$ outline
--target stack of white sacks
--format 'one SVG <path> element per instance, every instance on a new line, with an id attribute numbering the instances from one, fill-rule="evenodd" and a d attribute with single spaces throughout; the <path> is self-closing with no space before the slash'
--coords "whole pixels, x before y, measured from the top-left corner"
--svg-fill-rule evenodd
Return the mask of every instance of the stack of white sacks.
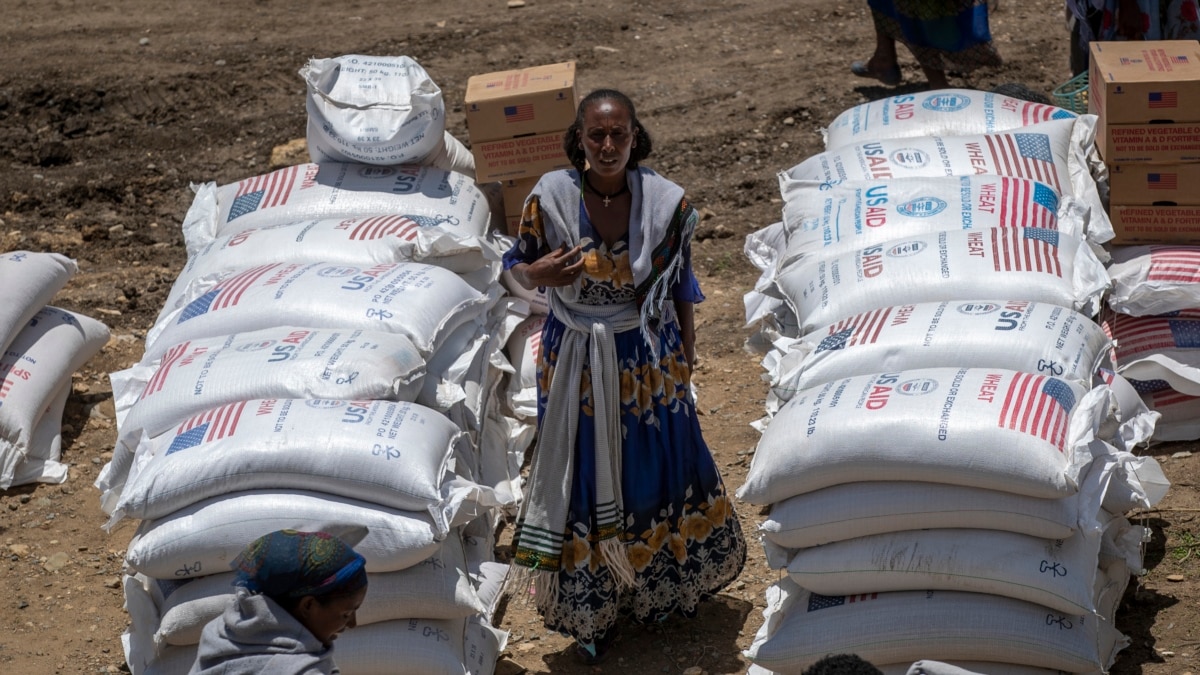
<path id="1" fill-rule="evenodd" d="M 1200 439 L 1200 246 L 1183 244 L 1113 247 L 1113 258 L 1108 270 L 1114 284 L 1101 322 L 1115 343 L 1113 358 L 1115 369 L 1133 385 L 1149 408 L 1162 414 L 1154 432 L 1154 439 L 1164 441 L 1187 441 Z"/>
<path id="2" fill-rule="evenodd" d="M 278 529 L 339 531 L 366 525 L 368 535 L 354 547 L 366 557 L 370 588 L 356 627 L 338 639 L 337 661 L 344 675 L 491 673 L 507 636 L 489 624 L 507 568 L 493 559 L 493 531 L 501 511 L 520 495 L 506 430 L 491 429 L 503 401 L 495 393 L 509 365 L 501 350 L 525 304 L 502 296 L 499 287 L 499 244 L 491 239 L 491 209 L 469 166 L 396 165 L 396 148 L 421 148 L 401 161 L 443 162 L 448 152 L 423 147 L 420 139 L 446 139 L 440 91 L 410 58 L 350 56 L 310 62 L 301 73 L 309 81 L 309 141 L 314 162 L 223 185 L 201 184 L 183 225 L 189 258 L 154 326 L 148 332 L 142 362 L 111 376 L 119 421 L 115 455 L 96 481 L 112 526 L 124 517 L 142 519 L 126 555 L 126 602 L 132 621 L 124 642 L 132 673 L 186 673 L 204 625 L 220 614 L 234 590 L 228 564 L 253 538 Z M 343 143 L 364 123 L 385 135 L 359 147 Z M 373 104 L 353 97 L 370 92 Z"/>
<path id="3" fill-rule="evenodd" d="M 1158 502 L 1167 486 L 1155 461 L 1129 452 L 1150 437 L 1156 417 L 1135 396 L 1118 396 L 1121 377 L 1108 372 L 1110 341 L 1093 318 L 1109 285 L 1100 244 L 1112 237 L 1089 167 L 1094 118 L 977 90 L 941 90 L 873 102 L 843 112 L 827 130 L 827 150 L 780 174 L 784 220 L 748 237 L 746 253 L 764 272 L 746 301 L 748 322 L 758 330 L 749 343 L 763 350 L 770 391 L 760 441 L 739 498 L 771 509 L 760 530 L 770 565 L 788 575 L 769 590 L 764 624 L 747 654 L 754 672 L 797 673 L 827 654 L 855 653 L 889 672 L 905 673 L 916 660 L 946 661 L 975 673 L 1104 672 L 1125 642 L 1112 620 L 1131 573 L 1140 573 L 1144 528 L 1132 525 L 1123 514 Z"/>
<path id="4" fill-rule="evenodd" d="M 71 376 L 105 345 L 109 337 L 109 329 L 96 319 L 48 305 L 77 271 L 77 263 L 61 254 L 23 251 L 0 253 L 0 490 L 36 482 L 57 484 L 67 481 L 69 467 L 61 461 L 61 430 L 65 405 L 71 391 Z"/>

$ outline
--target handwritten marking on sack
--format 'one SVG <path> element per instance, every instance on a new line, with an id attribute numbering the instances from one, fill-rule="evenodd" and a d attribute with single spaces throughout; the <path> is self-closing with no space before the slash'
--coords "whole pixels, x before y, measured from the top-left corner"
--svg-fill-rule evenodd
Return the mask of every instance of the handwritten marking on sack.
<path id="1" fill-rule="evenodd" d="M 1067 569 L 1060 563 L 1047 561 L 1043 559 L 1040 563 L 1039 570 L 1042 574 L 1048 572 L 1055 577 L 1067 576 Z"/>
<path id="2" fill-rule="evenodd" d="M 202 570 L 202 565 L 200 561 L 196 561 L 193 565 L 184 564 L 181 568 L 175 571 L 175 576 L 179 577 L 183 577 L 195 575 L 199 575 Z"/>
<path id="3" fill-rule="evenodd" d="M 382 456 L 385 460 L 400 459 L 401 457 L 401 453 L 398 448 L 388 445 L 374 444 L 372 451 L 372 456 Z"/>
<path id="4" fill-rule="evenodd" d="M 1056 616 L 1052 614 L 1048 614 L 1046 617 L 1046 624 L 1048 626 L 1057 624 L 1060 630 L 1069 630 L 1073 629 L 1073 623 L 1063 616 Z"/>

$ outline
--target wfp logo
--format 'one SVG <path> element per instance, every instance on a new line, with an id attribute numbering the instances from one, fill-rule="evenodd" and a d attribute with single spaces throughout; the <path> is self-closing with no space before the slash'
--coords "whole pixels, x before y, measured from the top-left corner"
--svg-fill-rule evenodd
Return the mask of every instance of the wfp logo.
<path id="1" fill-rule="evenodd" d="M 343 400 L 331 399 L 307 399 L 305 402 L 308 407 L 320 410 L 328 410 L 337 409 L 343 407 L 345 403 Z"/>
<path id="2" fill-rule="evenodd" d="M 390 167 L 384 167 L 369 165 L 365 165 L 358 168 L 358 175 L 364 178 L 373 179 L 386 178 L 392 176 L 397 171 Z"/>
<path id="3" fill-rule="evenodd" d="M 965 303 L 961 304 L 957 307 L 957 311 L 962 314 L 972 316 L 978 316 L 988 314 L 997 311 L 1001 305 L 994 303 L 987 303 L 973 302 L 971 303 Z"/>
<path id="4" fill-rule="evenodd" d="M 912 148 L 907 148 L 894 151 L 891 156 L 891 160 L 899 166 L 912 169 L 926 166 L 929 162 L 929 155 L 921 150 Z"/>
<path id="5" fill-rule="evenodd" d="M 960 94 L 936 94 L 928 97 L 922 102 L 922 107 L 928 110 L 936 112 L 955 112 L 963 109 L 970 105 L 971 99 L 967 96 Z"/>
<path id="6" fill-rule="evenodd" d="M 237 352 L 255 352 L 270 348 L 275 344 L 275 340 L 267 339 L 268 340 L 257 341 L 245 343 L 240 345 L 235 348 Z"/>
<path id="7" fill-rule="evenodd" d="M 900 214 L 905 216 L 923 218 L 933 216 L 943 211 L 947 206 L 947 202 L 941 199 L 929 196 L 931 197 L 919 197 L 904 203 L 897 206 L 897 210 Z"/>
<path id="8" fill-rule="evenodd" d="M 886 255 L 893 258 L 914 256 L 927 248 L 925 242 L 919 240 L 915 240 L 910 242 L 904 242 L 893 246 L 887 251 Z"/>
<path id="9" fill-rule="evenodd" d="M 325 278 L 343 278 L 355 275 L 359 272 L 359 268 L 348 266 L 330 266 L 321 269 L 317 272 L 318 276 Z"/>
<path id="10" fill-rule="evenodd" d="M 929 378 L 917 378 L 900 383 L 895 390 L 902 395 L 911 396 L 919 396 L 934 392 L 938 388 L 938 384 L 936 380 Z"/>

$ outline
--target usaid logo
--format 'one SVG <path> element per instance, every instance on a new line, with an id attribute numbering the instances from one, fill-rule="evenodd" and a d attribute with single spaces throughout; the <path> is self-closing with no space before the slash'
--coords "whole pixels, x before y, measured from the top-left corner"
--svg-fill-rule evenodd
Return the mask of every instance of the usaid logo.
<path id="1" fill-rule="evenodd" d="M 965 303 L 961 304 L 957 307 L 957 311 L 962 314 L 972 316 L 978 316 L 988 314 L 996 311 L 1000 309 L 1000 305 L 995 303 L 986 303 L 975 302 L 971 303 Z"/>
<path id="2" fill-rule="evenodd" d="M 947 206 L 947 202 L 941 199 L 934 197 L 919 197 L 897 206 L 897 210 L 901 215 L 921 218 L 933 216 L 943 211 Z"/>
<path id="3" fill-rule="evenodd" d="M 912 169 L 926 166 L 929 162 L 929 156 L 924 152 L 918 149 L 910 148 L 905 148 L 893 152 L 890 159 L 896 164 L 903 167 Z"/>
<path id="4" fill-rule="evenodd" d="M 358 273 L 359 269 L 355 267 L 345 266 L 329 266 L 321 269 L 317 272 L 318 276 L 326 278 L 343 278 L 352 276 Z"/>
<path id="5" fill-rule="evenodd" d="M 927 248 L 927 244 L 919 240 L 913 241 L 900 243 L 893 246 L 887 251 L 886 255 L 893 258 L 914 256 Z"/>
<path id="6" fill-rule="evenodd" d="M 329 410 L 341 408 L 345 405 L 345 401 L 341 400 L 321 399 L 308 399 L 304 402 L 311 408 L 322 410 Z"/>
<path id="7" fill-rule="evenodd" d="M 970 105 L 971 99 L 967 96 L 960 94 L 936 94 L 928 97 L 922 102 L 922 107 L 928 110 L 938 112 L 955 112 L 961 110 Z"/>
<path id="8" fill-rule="evenodd" d="M 900 383 L 895 390 L 902 395 L 911 396 L 918 396 L 927 394 L 933 392 L 938 388 L 938 384 L 936 380 L 929 378 L 917 378 Z"/>
<path id="9" fill-rule="evenodd" d="M 387 178 L 395 174 L 396 170 L 390 167 L 385 167 L 369 165 L 365 165 L 358 168 L 358 176 L 370 179 L 378 179 Z"/>
<path id="10" fill-rule="evenodd" d="M 275 344 L 275 340 L 262 340 L 262 341 L 243 343 L 235 348 L 237 352 L 255 352 L 270 348 Z"/>

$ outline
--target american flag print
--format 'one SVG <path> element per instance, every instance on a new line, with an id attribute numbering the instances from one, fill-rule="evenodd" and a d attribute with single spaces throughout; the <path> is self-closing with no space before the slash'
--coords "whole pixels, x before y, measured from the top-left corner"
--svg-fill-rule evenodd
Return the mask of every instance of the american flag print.
<path id="1" fill-rule="evenodd" d="M 1013 375 L 1003 400 L 998 420 L 999 427 L 1018 431 L 1035 436 L 1052 444 L 1061 452 L 1065 448 L 1071 411 L 1075 404 L 1075 395 L 1068 384 L 1059 379 L 1022 372 Z"/>
<path id="2" fill-rule="evenodd" d="M 1175 173 L 1147 173 L 1147 188 L 1153 190 L 1176 190 L 1178 187 L 1178 175 Z"/>
<path id="3" fill-rule="evenodd" d="M 1171 389 L 1147 393 L 1145 397 L 1147 403 L 1152 410 L 1159 410 L 1178 406 L 1193 405 L 1200 401 L 1200 397 L 1193 396 Z"/>
<path id="4" fill-rule="evenodd" d="M 244 401 L 210 410 L 190 418 L 181 424 L 176 431 L 176 435 L 165 454 L 169 455 L 175 452 L 232 436 L 236 431 L 242 413 L 248 402 Z"/>
<path id="5" fill-rule="evenodd" d="M 239 181 L 226 223 L 231 222 L 237 218 L 253 212 L 261 208 L 270 208 L 285 205 L 291 193 L 294 182 L 299 170 L 299 166 L 292 166 L 277 171 Z"/>
<path id="6" fill-rule="evenodd" d="M 1041 122 L 1062 119 L 1072 119 L 1078 117 L 1074 113 L 1059 107 L 1051 105 L 1028 102 L 1024 102 L 1020 108 L 1022 126 L 1027 126 Z"/>
<path id="7" fill-rule="evenodd" d="M 1112 337 L 1116 343 L 1116 357 L 1118 365 L 1130 362 L 1144 355 L 1163 350 L 1186 349 L 1200 349 L 1200 320 L 1156 317 L 1136 317 L 1118 314 L 1113 316 L 1110 322 Z"/>
<path id="8" fill-rule="evenodd" d="M 518 104 L 504 107 L 504 115 L 506 123 L 522 122 L 534 120 L 534 108 L 533 104 Z"/>
<path id="9" fill-rule="evenodd" d="M 1059 235 L 1057 231 L 1043 228 L 1005 228 L 991 231 L 993 262 L 995 271 L 1015 272 L 1021 271 L 1047 273 L 1061 278 L 1063 273 L 1061 262 L 1058 255 Z"/>
<path id="10" fill-rule="evenodd" d="M 878 598 L 878 593 L 874 593 L 845 596 L 826 596 L 815 593 L 810 593 L 807 612 L 811 612 L 847 604 L 861 603 Z"/>
<path id="11" fill-rule="evenodd" d="M 996 172 L 1001 175 L 1025 178 L 1044 183 L 1058 191 L 1062 189 L 1054 163 L 1048 133 L 1008 132 L 985 136 Z"/>
<path id="12" fill-rule="evenodd" d="M 1000 222 L 1003 227 L 1034 227 L 1057 230 L 1057 211 L 1059 199 L 1057 192 L 1048 185 L 1035 181 L 1006 177 L 1001 179 L 1000 214 Z"/>
<path id="13" fill-rule="evenodd" d="M 1172 55 L 1171 59 L 1173 63 L 1184 64 L 1188 63 L 1189 59 L 1186 55 Z"/>
<path id="14" fill-rule="evenodd" d="M 168 379 L 172 368 L 187 352 L 191 342 L 185 342 L 172 347 L 163 355 L 159 367 L 147 383 L 141 396 L 142 399 L 162 390 L 165 383 Z"/>
<path id="15" fill-rule="evenodd" d="M 1190 247 L 1162 246 L 1150 246 L 1150 261 L 1147 273 L 1147 281 L 1153 281 L 1183 283 L 1200 283 L 1200 248 Z"/>
<path id="16" fill-rule="evenodd" d="M 1148 92 L 1148 107 L 1152 109 L 1158 109 L 1175 108 L 1178 104 L 1178 97 L 1177 92 L 1172 91 L 1168 92 Z"/>
<path id="17" fill-rule="evenodd" d="M 349 231 L 349 239 L 357 241 L 375 240 L 393 236 L 405 241 L 414 241 L 421 226 L 411 218 L 403 215 L 389 215 L 372 217 L 359 220 Z"/>
<path id="18" fill-rule="evenodd" d="M 215 311 L 237 305 L 246 291 L 250 288 L 263 276 L 276 267 L 280 267 L 280 263 L 274 263 L 251 268 L 221 282 L 211 290 L 187 305 L 181 313 L 177 323 L 182 323 L 192 318 L 203 315 L 211 311 Z"/>
<path id="19" fill-rule="evenodd" d="M 818 352 L 842 349 L 848 346 L 856 346 L 862 344 L 872 344 L 876 342 L 892 313 L 893 308 L 889 307 L 859 314 L 845 319 L 829 327 L 829 335 L 820 341 L 816 350 Z"/>

